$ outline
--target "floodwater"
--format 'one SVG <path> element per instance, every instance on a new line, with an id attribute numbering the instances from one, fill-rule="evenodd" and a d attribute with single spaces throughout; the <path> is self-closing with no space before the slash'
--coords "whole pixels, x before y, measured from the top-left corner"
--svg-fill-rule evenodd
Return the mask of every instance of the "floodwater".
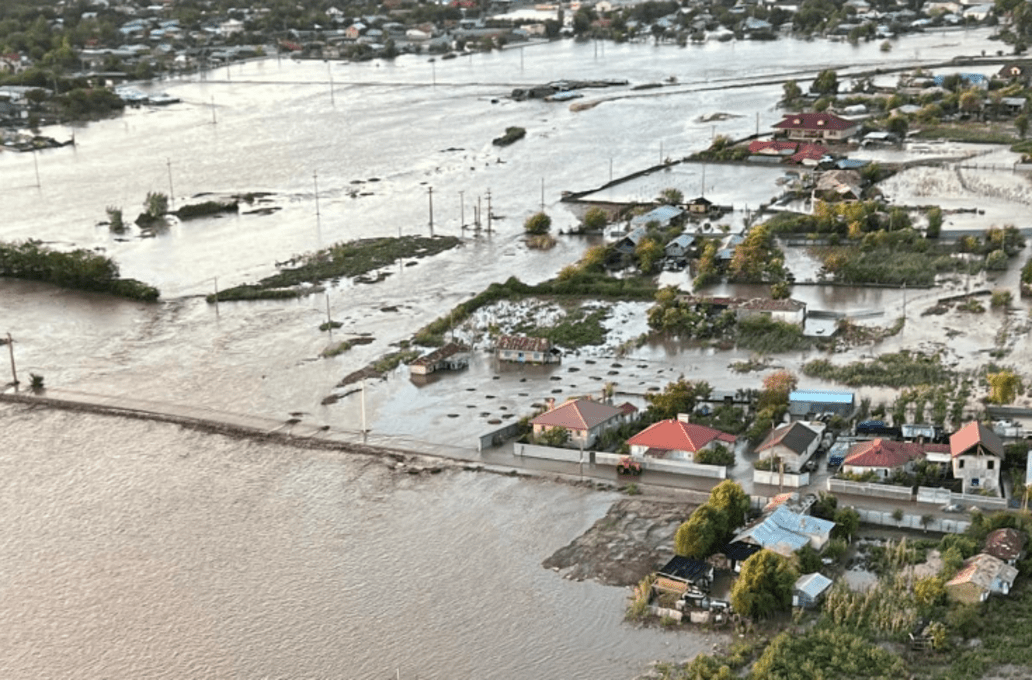
<path id="1" fill-rule="evenodd" d="M 495 280 L 546 280 L 582 253 L 589 241 L 565 236 L 551 252 L 529 251 L 522 242 L 522 221 L 543 205 L 559 230 L 577 222 L 560 193 L 597 188 L 609 179 L 704 147 L 715 133 L 742 137 L 781 119 L 774 105 L 784 78 L 810 79 L 819 68 L 855 69 L 939 61 L 987 49 L 986 30 L 907 36 L 887 55 L 876 46 L 794 41 L 710 44 L 687 47 L 563 43 L 441 61 L 409 56 L 390 63 L 347 64 L 266 59 L 152 86 L 184 100 L 167 108 L 137 110 L 74 130 L 78 146 L 38 153 L 39 188 L 32 155 L 0 153 L 5 216 L 0 237 L 105 250 L 125 274 L 159 285 L 165 300 L 150 306 L 18 281 L 0 281 L 1 329 L 15 336 L 19 374 L 40 373 L 51 386 L 160 400 L 358 428 L 362 410 L 356 393 L 322 406 L 338 381 Z M 621 624 L 624 590 L 567 581 L 540 568 L 540 561 L 600 518 L 613 497 L 565 487 L 457 472 L 419 480 L 392 476 L 375 462 L 191 434 L 166 425 L 5 408 L 0 415 L 4 534 L 2 605 L 6 615 L 0 659 L 4 677 L 192 676 L 373 677 L 499 677 L 627 678 L 653 658 L 688 658 L 703 647 L 698 636 L 636 630 Z M 479 347 L 469 371 L 413 383 L 403 368 L 366 390 L 367 424 L 374 433 L 471 449 L 476 436 L 549 396 L 593 393 L 609 380 L 632 399 L 683 374 L 723 386 L 731 363 L 749 354 L 655 342 L 618 361 L 588 351 L 557 367 L 500 367 Z M 458 234 L 478 203 L 496 217 L 492 233 L 467 231 L 462 247 L 430 260 L 401 263 L 375 286 L 343 282 L 302 300 L 208 305 L 198 295 L 271 274 L 276 262 L 344 239 L 428 232 L 431 186 L 435 233 Z M 108 205 L 122 206 L 131 221 L 147 192 L 170 190 L 178 207 L 195 194 L 268 191 L 271 215 L 245 214 L 177 223 L 155 237 L 116 239 L 100 222 Z M 512 88 L 564 78 L 627 78 L 634 85 L 671 78 L 677 82 L 660 90 L 592 89 L 577 103 L 599 102 L 592 108 L 504 99 Z M 862 309 L 892 303 L 895 292 L 811 288 L 825 306 L 839 303 Z M 370 333 L 374 340 L 332 359 L 320 359 L 327 302 L 341 327 L 333 341 Z M 707 194 L 739 205 L 726 186 L 735 177 L 707 172 Z M 527 138 L 502 150 L 489 141 L 513 124 L 527 128 Z M 613 316 L 632 335 L 641 327 L 630 305 Z M 701 185 L 700 167 L 680 174 L 687 197 Z M 909 326 L 895 343 L 928 338 Z M 71 130 L 44 131 L 60 140 Z"/>
<path id="2" fill-rule="evenodd" d="M 615 496 L 566 486 L 476 473 L 448 472 L 427 478 L 389 472 L 380 461 L 203 435 L 162 424 L 0 405 L 5 445 L 0 452 L 3 536 L 0 649 L 0 674 L 9 680 L 51 677 L 185 677 L 378 678 L 557 678 L 626 680 L 654 658 L 688 658 L 709 648 L 711 638 L 623 625 L 625 589 L 567 581 L 540 563 L 603 516 Z"/>

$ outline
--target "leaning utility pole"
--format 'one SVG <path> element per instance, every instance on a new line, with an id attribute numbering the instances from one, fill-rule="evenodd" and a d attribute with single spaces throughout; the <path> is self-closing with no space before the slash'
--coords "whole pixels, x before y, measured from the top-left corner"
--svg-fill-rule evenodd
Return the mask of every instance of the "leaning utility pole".
<path id="1" fill-rule="evenodd" d="M 9 331 L 6 335 L 9 349 L 11 367 L 12 377 L 12 384 L 16 389 L 19 383 L 17 376 L 13 348 L 13 340 Z"/>

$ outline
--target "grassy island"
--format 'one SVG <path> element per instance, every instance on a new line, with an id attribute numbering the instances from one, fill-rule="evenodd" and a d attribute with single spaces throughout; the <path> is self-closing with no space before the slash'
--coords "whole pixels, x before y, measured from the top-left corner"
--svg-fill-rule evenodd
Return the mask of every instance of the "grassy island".
<path id="1" fill-rule="evenodd" d="M 277 299 L 297 297 L 313 292 L 314 288 L 301 286 L 344 277 L 355 277 L 392 264 L 401 258 L 420 258 L 435 255 L 455 247 L 462 241 L 458 237 L 448 236 L 429 237 L 417 236 L 404 236 L 363 239 L 345 243 L 339 243 L 316 252 L 292 258 L 275 274 L 265 278 L 254 284 L 247 284 L 227 289 L 218 293 L 218 300 Z M 207 296 L 208 303 L 214 303 L 217 297 L 213 294 Z"/>
<path id="2" fill-rule="evenodd" d="M 161 294 L 158 289 L 134 279 L 120 278 L 118 265 L 111 259 L 85 249 L 62 252 L 49 249 L 36 239 L 19 243 L 0 243 L 0 276 L 42 281 L 73 289 L 105 293 L 148 302 L 157 300 Z"/>

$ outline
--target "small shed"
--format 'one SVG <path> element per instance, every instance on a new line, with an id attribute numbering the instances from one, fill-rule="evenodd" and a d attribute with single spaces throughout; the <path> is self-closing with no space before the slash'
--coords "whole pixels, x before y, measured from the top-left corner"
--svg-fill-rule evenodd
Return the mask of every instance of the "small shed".
<path id="1" fill-rule="evenodd" d="M 687 205 L 689 212 L 695 214 L 703 214 L 708 212 L 713 207 L 713 203 L 704 197 L 700 196 L 688 202 Z"/>
<path id="2" fill-rule="evenodd" d="M 832 580 L 817 572 L 801 576 L 795 583 L 793 587 L 793 606 L 804 608 L 815 607 L 823 596 L 833 584 Z"/>
<path id="3" fill-rule="evenodd" d="M 657 572 L 658 576 L 688 583 L 704 591 L 709 591 L 714 575 L 714 567 L 707 562 L 683 556 L 676 555 Z"/>
<path id="4" fill-rule="evenodd" d="M 742 562 L 764 548 L 762 546 L 742 541 L 732 541 L 724 546 L 722 552 L 727 558 L 733 571 L 740 574 Z"/>
<path id="5" fill-rule="evenodd" d="M 851 415 L 855 407 L 855 397 L 853 392 L 834 392 L 797 390 L 790 393 L 789 398 L 789 414 L 794 417 L 804 417 L 829 413 L 845 417 Z"/>

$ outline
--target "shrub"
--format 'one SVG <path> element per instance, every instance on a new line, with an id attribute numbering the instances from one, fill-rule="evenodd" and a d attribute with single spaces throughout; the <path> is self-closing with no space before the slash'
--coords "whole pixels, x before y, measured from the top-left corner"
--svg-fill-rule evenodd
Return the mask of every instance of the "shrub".
<path id="1" fill-rule="evenodd" d="M 547 234 L 551 227 L 551 219 L 545 212 L 538 212 L 530 217 L 525 221 L 524 228 L 527 234 L 536 235 Z"/>

